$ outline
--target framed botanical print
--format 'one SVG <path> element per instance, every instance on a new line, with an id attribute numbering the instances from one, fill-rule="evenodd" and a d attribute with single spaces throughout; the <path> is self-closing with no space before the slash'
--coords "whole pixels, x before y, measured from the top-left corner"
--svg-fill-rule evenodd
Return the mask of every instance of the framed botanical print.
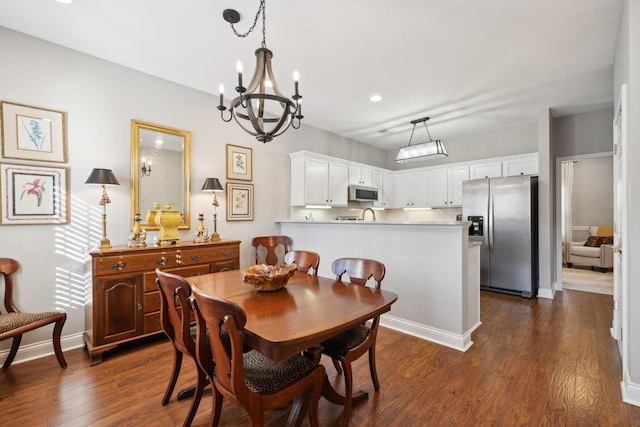
<path id="1" fill-rule="evenodd" d="M 6 158 L 52 162 L 67 163 L 67 152 L 65 118 L 64 112 L 23 105 L 1 102 L 0 106 L 2 151 L 2 157 Z"/>
<path id="2" fill-rule="evenodd" d="M 226 185 L 227 207 L 227 213 L 226 217 L 227 221 L 253 220 L 254 199 L 253 194 L 253 184 L 233 183 L 227 182 Z"/>
<path id="3" fill-rule="evenodd" d="M 61 168 L 40 166 L 9 164 L 0 164 L 0 195 L 2 202 L 0 209 L 0 224 L 61 224 L 68 223 L 69 201 L 67 178 L 67 168 Z"/>
<path id="4" fill-rule="evenodd" d="M 252 181 L 252 149 L 250 148 L 226 144 L 226 156 L 227 160 L 226 165 L 226 175 L 227 179 L 231 179 L 248 181 Z"/>

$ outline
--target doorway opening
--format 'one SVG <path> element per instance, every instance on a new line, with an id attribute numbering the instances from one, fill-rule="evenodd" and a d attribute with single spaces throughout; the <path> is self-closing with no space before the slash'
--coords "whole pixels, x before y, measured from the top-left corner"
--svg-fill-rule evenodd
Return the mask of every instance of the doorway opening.
<path id="1" fill-rule="evenodd" d="M 601 247 L 599 243 L 596 249 L 584 247 L 590 235 L 607 234 L 604 230 L 612 230 L 614 209 L 613 194 L 613 153 L 607 152 L 558 158 L 556 166 L 557 186 L 556 223 L 559 229 L 557 247 L 556 290 L 571 289 L 613 295 L 613 267 L 611 251 L 611 245 Z M 598 227 L 603 233 L 597 233 Z M 599 258 L 589 258 L 595 255 Z"/>

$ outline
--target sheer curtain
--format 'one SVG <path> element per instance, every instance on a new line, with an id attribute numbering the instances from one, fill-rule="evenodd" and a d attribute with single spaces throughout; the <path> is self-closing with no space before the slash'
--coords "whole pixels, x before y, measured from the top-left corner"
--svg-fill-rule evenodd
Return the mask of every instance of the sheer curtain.
<path id="1" fill-rule="evenodd" d="M 570 247 L 570 243 L 572 239 L 573 232 L 572 215 L 572 206 L 571 206 L 573 187 L 573 161 L 562 162 L 561 174 L 562 184 L 561 183 L 562 205 L 562 231 L 563 253 L 563 262 L 570 262 L 569 255 Z"/>

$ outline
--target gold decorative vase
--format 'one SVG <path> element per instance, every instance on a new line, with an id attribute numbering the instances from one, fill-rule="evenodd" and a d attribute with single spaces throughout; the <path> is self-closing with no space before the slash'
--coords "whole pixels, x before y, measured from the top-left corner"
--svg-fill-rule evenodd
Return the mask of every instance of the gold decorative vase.
<path id="1" fill-rule="evenodd" d="M 159 227 L 159 233 L 156 239 L 160 245 L 172 244 L 180 241 L 180 237 L 178 232 L 178 228 L 182 221 L 182 216 L 178 210 L 173 210 L 171 204 L 167 204 L 165 209 L 157 211 L 155 218 L 155 222 Z"/>

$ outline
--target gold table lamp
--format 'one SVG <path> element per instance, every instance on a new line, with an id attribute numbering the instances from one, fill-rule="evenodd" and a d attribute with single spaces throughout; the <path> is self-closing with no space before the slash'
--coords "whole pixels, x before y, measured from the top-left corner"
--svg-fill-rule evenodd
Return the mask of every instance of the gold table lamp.
<path id="1" fill-rule="evenodd" d="M 213 220 L 214 228 L 213 232 L 211 236 L 211 240 L 215 241 L 220 240 L 220 236 L 217 231 L 217 207 L 219 206 L 219 202 L 216 196 L 216 191 L 222 191 L 223 188 L 217 178 L 206 178 L 201 190 L 204 191 L 211 191 L 213 194 L 213 200 L 212 204 L 214 207 Z"/>
<path id="2" fill-rule="evenodd" d="M 98 184 L 102 186 L 103 193 L 99 204 L 103 206 L 102 222 L 103 230 L 103 236 L 100 243 L 99 249 L 109 249 L 112 247 L 108 238 L 107 237 L 107 223 L 106 218 L 107 216 L 106 205 L 111 202 L 106 190 L 106 185 L 120 185 L 112 170 L 106 169 L 94 168 L 87 180 L 86 179 L 85 184 Z"/>

